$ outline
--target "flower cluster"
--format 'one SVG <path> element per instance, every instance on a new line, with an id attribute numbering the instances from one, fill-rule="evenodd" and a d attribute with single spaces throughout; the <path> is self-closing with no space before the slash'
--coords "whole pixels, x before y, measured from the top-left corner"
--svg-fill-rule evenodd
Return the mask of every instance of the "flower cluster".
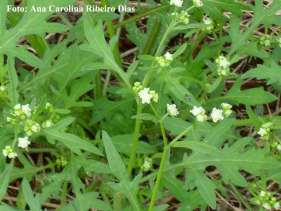
<path id="1" fill-rule="evenodd" d="M 193 5 L 196 7 L 202 7 L 203 5 L 203 4 L 202 0 L 193 0 Z"/>
<path id="2" fill-rule="evenodd" d="M 138 95 L 141 100 L 141 103 L 144 104 L 149 104 L 152 102 L 150 101 L 158 102 L 158 95 L 154 90 L 150 90 L 150 88 L 144 88 L 138 92 Z"/>
<path id="3" fill-rule="evenodd" d="M 165 67 L 170 65 L 173 59 L 173 57 L 171 53 L 167 52 L 163 55 L 165 56 L 160 56 L 155 58 L 157 63 L 158 63 L 160 67 Z"/>
<path id="4" fill-rule="evenodd" d="M 180 113 L 179 112 L 177 108 L 176 104 L 167 104 L 167 111 L 170 116 L 176 116 Z"/>
<path id="5" fill-rule="evenodd" d="M 31 142 L 29 140 L 27 136 L 23 137 L 18 138 L 18 147 L 20 148 L 27 149 Z"/>
<path id="6" fill-rule="evenodd" d="M 11 116 L 7 117 L 7 122 L 15 123 L 17 120 L 21 121 L 26 119 L 30 117 L 31 117 L 31 109 L 29 104 L 24 105 L 18 104 L 14 106 L 13 113 L 12 112 Z"/>
<path id="7" fill-rule="evenodd" d="M 171 13 L 173 19 L 176 23 L 181 24 L 188 24 L 189 22 L 189 18 L 190 16 L 187 11 L 182 11 L 180 12 L 175 12 Z"/>
<path id="8" fill-rule="evenodd" d="M 157 103 L 158 101 L 158 93 L 157 95 L 156 91 L 149 89 L 151 88 L 143 87 L 143 85 L 139 82 L 135 82 L 133 88 L 134 92 L 136 92 L 141 101 L 142 104 L 150 104 L 151 102 L 152 101 Z"/>
<path id="9" fill-rule="evenodd" d="M 226 103 L 222 103 L 221 106 L 222 109 L 219 109 L 215 107 L 212 110 L 210 114 L 210 119 L 215 123 L 222 120 L 227 117 L 229 117 L 232 113 L 232 109 L 231 111 L 232 106 L 231 105 Z M 208 115 L 207 117 L 206 112 L 204 108 L 200 106 L 201 107 L 194 106 L 190 112 L 196 117 L 197 121 L 202 122 L 208 120 Z"/>
<path id="10" fill-rule="evenodd" d="M 141 167 L 144 172 L 145 172 L 149 171 L 152 167 L 152 159 L 148 157 L 147 156 L 144 160 L 142 167 Z"/>
<path id="11" fill-rule="evenodd" d="M 208 32 L 213 30 L 214 29 L 214 25 L 213 20 L 208 17 L 209 16 L 204 16 L 202 22 L 203 20 L 203 22 L 205 25 L 205 30 L 208 31 Z"/>
<path id="12" fill-rule="evenodd" d="M 272 193 L 268 191 L 260 191 L 260 193 L 254 198 L 254 202 L 258 205 L 263 207 L 263 208 L 267 210 L 271 210 L 276 209 L 276 210 L 280 209 L 280 202 L 277 201 L 276 197 L 274 197 Z"/>
<path id="13" fill-rule="evenodd" d="M 213 122 L 215 122 L 215 123 L 224 119 L 223 110 L 221 109 L 219 109 L 215 107 L 215 108 L 212 109 L 210 116 Z"/>
<path id="14" fill-rule="evenodd" d="M 68 161 L 67 160 L 64 156 L 61 156 L 57 157 L 56 161 L 56 165 L 59 167 L 63 167 L 67 165 Z"/>
<path id="15" fill-rule="evenodd" d="M 271 36 L 266 34 L 266 35 L 261 36 L 259 42 L 262 46 L 266 47 L 270 47 L 272 43 L 272 37 Z"/>
<path id="16" fill-rule="evenodd" d="M 170 5 L 172 5 L 178 7 L 182 7 L 183 3 L 183 0 L 170 0 Z"/>
<path id="17" fill-rule="evenodd" d="M 33 120 L 29 119 L 25 122 L 24 129 L 25 133 L 29 136 L 31 136 L 35 133 L 36 133 L 40 132 L 41 126 L 40 128 L 40 124 Z"/>
<path id="18" fill-rule="evenodd" d="M 17 139 L 17 145 L 18 147 L 26 150 L 29 146 L 31 144 L 30 137 L 37 133 L 40 133 L 41 127 L 46 128 L 51 127 L 53 124 L 52 117 L 53 119 L 54 111 L 53 107 L 50 103 L 46 103 L 46 104 L 42 114 L 36 106 L 33 110 L 29 104 L 18 104 L 14 106 L 11 112 L 6 119 L 8 123 L 15 127 L 19 129 L 18 134 L 20 135 Z M 2 152 L 4 156 L 9 158 L 13 158 L 17 157 L 17 153 L 13 151 L 16 143 L 13 143 L 13 145 L 7 145 Z M 41 119 L 46 117 L 46 115 L 49 116 L 42 124 L 39 123 Z"/>
<path id="19" fill-rule="evenodd" d="M 218 75 L 222 76 L 226 76 L 229 75 L 230 71 L 229 66 L 230 68 L 230 63 L 227 59 L 227 58 L 221 55 L 215 60 L 215 61 L 217 65 L 217 69 L 218 67 L 217 71 Z"/>
<path id="20" fill-rule="evenodd" d="M 270 136 L 271 129 L 272 123 L 270 122 L 263 124 L 259 130 L 258 130 L 257 134 L 260 135 L 261 139 L 266 140 L 268 140 Z"/>
<path id="21" fill-rule="evenodd" d="M 202 122 L 206 121 L 208 119 L 208 115 L 207 117 L 206 112 L 204 108 L 200 106 L 201 107 L 194 106 L 190 112 L 196 117 L 197 121 Z"/>
<path id="22" fill-rule="evenodd" d="M 271 147 L 276 150 L 276 151 L 281 152 L 281 143 L 278 141 L 273 141 L 275 142 L 271 143 Z"/>
<path id="23" fill-rule="evenodd" d="M 10 145 L 7 145 L 2 151 L 2 152 L 4 156 L 9 158 L 10 159 L 16 158 L 17 156 L 17 154 L 14 150 Z"/>

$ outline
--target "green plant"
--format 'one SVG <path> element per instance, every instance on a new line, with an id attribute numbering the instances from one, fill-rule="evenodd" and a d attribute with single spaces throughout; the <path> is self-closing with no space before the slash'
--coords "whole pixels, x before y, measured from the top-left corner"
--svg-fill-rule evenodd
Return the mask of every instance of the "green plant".
<path id="1" fill-rule="evenodd" d="M 280 107 L 281 76 L 280 13 L 281 4 L 279 0 L 268 1 L 190 0 L 172 0 L 136 2 L 119 0 L 115 1 L 103 0 L 97 5 L 102 7 L 135 6 L 136 13 L 93 13 L 84 9 L 89 5 L 96 5 L 93 1 L 85 1 L 83 14 L 55 12 L 47 8 L 67 8 L 71 5 L 78 5 L 72 0 L 51 0 L 47 1 L 25 0 L 18 2 L 25 12 L 7 11 L 14 1 L 0 0 L 0 108 L 2 112 L 0 120 L 0 149 L 3 154 L 0 158 L 0 195 L 1 201 L 0 210 L 41 210 L 45 209 L 67 210 L 89 210 L 140 211 L 181 210 L 239 208 L 249 210 L 280 209 L 280 193 L 281 175 L 279 171 L 281 166 Z M 33 11 L 33 8 L 46 8 L 44 12 Z M 253 183 L 263 184 L 253 187 Z"/>

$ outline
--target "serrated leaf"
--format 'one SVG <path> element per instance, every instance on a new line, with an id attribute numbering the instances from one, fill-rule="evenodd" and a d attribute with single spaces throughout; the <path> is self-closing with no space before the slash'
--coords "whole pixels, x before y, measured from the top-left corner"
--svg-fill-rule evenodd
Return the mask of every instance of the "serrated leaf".
<path id="1" fill-rule="evenodd" d="M 173 133 L 171 134 L 177 135 L 179 134 L 191 126 L 191 124 L 190 123 L 179 118 L 173 117 L 166 117 L 163 122 L 164 122 L 164 127 L 169 131 Z"/>
<path id="2" fill-rule="evenodd" d="M 129 178 L 128 173 L 124 164 L 119 154 L 115 148 L 108 134 L 104 131 L 102 133 L 102 138 L 105 149 L 106 154 L 110 168 L 114 176 L 115 176 L 120 180 L 127 180 L 128 182 Z"/>
<path id="3" fill-rule="evenodd" d="M 3 211 L 18 211 L 18 210 L 11 207 L 5 204 L 1 204 L 0 206 L 0 210 Z"/>
<path id="4" fill-rule="evenodd" d="M 220 146 L 224 141 L 226 135 L 230 132 L 230 128 L 231 128 L 235 120 L 233 119 L 226 119 L 224 120 L 218 124 L 209 132 L 208 133 L 204 140 L 204 142 L 208 143 L 215 146 Z"/>
<path id="5" fill-rule="evenodd" d="M 1 172 L 0 177 L 1 184 L 0 185 L 0 200 L 5 196 L 7 188 L 9 184 L 10 179 L 10 175 L 13 167 L 13 162 L 12 164 L 6 165 L 6 166 L 3 172 Z"/>
<path id="6" fill-rule="evenodd" d="M 31 211 L 40 211 L 41 209 L 41 207 L 40 202 L 38 197 L 34 197 L 33 192 L 27 180 L 25 179 L 23 179 L 22 183 L 23 193 L 25 200 L 29 206 Z"/>
<path id="7" fill-rule="evenodd" d="M 57 129 L 47 129 L 45 130 L 44 131 L 45 135 L 62 143 L 72 151 L 78 154 L 81 154 L 81 150 L 84 150 L 100 156 L 104 156 L 103 155 L 100 150 L 88 141 L 81 138 L 73 134 L 68 133 L 56 130 Z"/>
<path id="8" fill-rule="evenodd" d="M 83 209 L 81 210 L 97 209 L 103 211 L 107 211 L 111 210 L 110 206 L 105 202 L 99 199 L 97 199 L 98 195 L 97 193 L 93 192 L 88 192 L 90 193 L 81 194 L 72 201 L 65 206 L 60 209 L 63 211 L 77 211 L 77 207 L 83 206 L 82 207 Z"/>
<path id="9" fill-rule="evenodd" d="M 119 179 L 120 183 L 116 184 L 112 184 L 117 190 L 125 194 L 134 209 L 134 210 L 139 211 L 141 210 L 136 197 L 133 190 L 136 189 L 131 187 L 131 185 L 135 183 L 131 182 L 130 182 L 128 173 L 122 160 L 122 159 L 117 151 L 114 146 L 109 135 L 104 131 L 102 133 L 102 139 L 105 149 L 108 162 L 113 175 Z"/>
<path id="10" fill-rule="evenodd" d="M 280 91 L 281 89 L 281 70 L 280 66 L 276 65 L 272 66 L 260 65 L 257 66 L 259 67 L 250 70 L 248 71 L 244 74 L 242 76 L 243 79 L 252 78 L 254 78 L 266 80 L 267 84 L 270 84 L 277 87 Z"/>
<path id="11" fill-rule="evenodd" d="M 267 154 L 264 150 L 260 149 L 250 148 L 246 148 L 247 142 L 243 139 L 236 141 L 234 145 L 226 146 L 222 149 L 219 149 L 207 143 L 196 141 L 184 141 L 178 142 L 173 144 L 172 147 L 177 147 L 190 149 L 194 152 L 188 157 L 184 158 L 182 162 L 178 164 L 174 164 L 176 168 L 183 167 L 187 169 L 195 174 L 199 174 L 200 170 L 202 175 L 204 170 L 209 166 L 215 166 L 219 171 L 222 176 L 222 179 L 227 183 L 231 183 L 242 186 L 246 186 L 246 181 L 241 175 L 240 171 L 243 170 L 257 176 L 265 175 L 272 171 L 280 168 L 281 166 L 279 162 Z M 203 183 L 195 183 L 197 187 L 200 186 L 201 190 L 201 196 L 208 202 L 210 206 L 214 206 L 214 199 L 213 195 L 208 195 L 206 188 L 210 190 L 214 188 L 214 185 L 209 184 L 211 181 L 201 178 L 203 180 L 207 183 L 203 186 L 200 185 Z M 196 180 L 201 176 L 196 175 Z M 168 168 L 173 168 L 173 165 Z"/>
<path id="12" fill-rule="evenodd" d="M 1 12 L 0 21 L 1 26 L 0 32 L 1 30 L 0 45 L 0 54 L 8 54 L 8 56 L 20 56 L 24 61 L 28 63 L 31 61 L 29 57 L 26 56 L 29 52 L 23 52 L 23 48 L 20 53 L 16 51 L 17 47 L 18 41 L 21 37 L 28 35 L 41 34 L 45 33 L 49 30 L 54 32 L 55 30 L 62 31 L 66 30 L 67 28 L 60 24 L 47 22 L 47 18 L 53 13 L 51 11 L 43 12 L 32 12 L 31 9 L 32 6 L 38 7 L 42 7 L 47 6 L 50 4 L 57 6 L 65 6 L 68 4 L 73 2 L 73 0 L 62 0 L 58 1 L 54 0 L 46 1 L 39 1 L 29 0 L 27 6 L 27 10 L 22 17 L 15 27 L 5 30 L 5 24 L 6 12 Z M 1 8 L 7 8 L 7 0 L 1 2 Z M 16 53 L 18 55 L 13 55 Z"/>
<path id="13" fill-rule="evenodd" d="M 130 86 L 129 82 L 128 77 L 122 69 L 117 63 L 115 60 L 113 53 L 111 49 L 106 42 L 104 36 L 103 27 L 101 23 L 100 23 L 93 27 L 89 15 L 85 15 L 84 18 L 84 28 L 86 37 L 89 42 L 90 46 L 86 48 L 103 59 L 108 68 L 116 73 L 122 80 L 126 85 Z M 83 50 L 83 45 L 82 48 Z"/>
<path id="14" fill-rule="evenodd" d="M 215 209 L 216 207 L 216 201 L 215 186 L 213 182 L 207 177 L 203 174 L 196 171 L 195 171 L 190 174 L 196 175 L 195 176 L 196 178 L 195 183 L 201 196 L 211 208 Z"/>
<path id="15" fill-rule="evenodd" d="M 231 88 L 225 96 L 214 98 L 210 100 L 209 101 L 210 104 L 221 102 L 229 102 L 233 104 L 234 104 L 256 105 L 269 103 L 274 101 L 278 98 L 277 97 L 261 88 L 261 87 L 241 90 L 240 88 L 241 82 L 239 79 L 234 86 Z"/>

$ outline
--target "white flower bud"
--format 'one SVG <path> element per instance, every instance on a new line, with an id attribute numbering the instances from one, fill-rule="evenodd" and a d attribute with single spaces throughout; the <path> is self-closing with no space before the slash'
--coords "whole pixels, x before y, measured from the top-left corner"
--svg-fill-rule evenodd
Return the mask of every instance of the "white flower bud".
<path id="1" fill-rule="evenodd" d="M 189 111 L 196 117 L 197 121 L 202 122 L 206 121 L 208 118 L 206 114 L 205 114 L 206 112 L 204 108 L 203 107 L 199 107 L 195 106 Z"/>
<path id="2" fill-rule="evenodd" d="M 138 94 L 139 98 L 140 97 L 142 105 L 143 104 L 150 104 L 151 102 L 152 96 L 150 94 L 150 90 L 149 88 L 145 88 L 141 90 L 140 90 Z"/>
<path id="3" fill-rule="evenodd" d="M 170 116 L 176 116 L 180 113 L 179 112 L 175 104 L 167 104 L 167 111 Z"/>
<path id="4" fill-rule="evenodd" d="M 170 5 L 173 5 L 177 7 L 182 7 L 183 3 L 183 0 L 170 0 Z"/>
<path id="5" fill-rule="evenodd" d="M 15 152 L 14 151 L 12 147 L 8 145 L 8 146 L 5 147 L 2 151 L 2 152 L 4 156 L 4 157 L 8 157 L 10 159 L 16 158 L 17 157 L 17 153 Z"/>
<path id="6" fill-rule="evenodd" d="M 28 137 L 24 137 L 22 138 L 18 138 L 18 147 L 25 149 L 30 145 L 30 140 L 29 142 Z"/>
<path id="7" fill-rule="evenodd" d="M 215 108 L 213 108 L 210 116 L 211 116 L 212 121 L 216 123 L 217 122 L 224 119 L 223 112 L 223 110 Z"/>
<path id="8" fill-rule="evenodd" d="M 203 4 L 202 0 L 193 0 L 193 5 L 196 7 L 202 7 L 203 5 Z"/>

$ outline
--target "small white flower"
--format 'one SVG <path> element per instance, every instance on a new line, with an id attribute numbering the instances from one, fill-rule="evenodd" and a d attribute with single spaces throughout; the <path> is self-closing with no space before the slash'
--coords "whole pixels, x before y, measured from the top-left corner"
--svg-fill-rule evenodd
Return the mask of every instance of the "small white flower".
<path id="1" fill-rule="evenodd" d="M 142 105 L 143 104 L 150 104 L 152 99 L 154 102 L 158 102 L 158 98 L 159 98 L 158 94 L 153 90 L 150 90 L 150 88 L 144 88 L 138 92 L 138 96 L 140 97 Z"/>
<path id="2" fill-rule="evenodd" d="M 165 56 L 160 56 L 155 58 L 157 62 L 161 67 L 165 67 L 170 65 L 173 59 L 173 57 L 171 53 L 167 52 L 163 55 Z"/>
<path id="3" fill-rule="evenodd" d="M 202 122 L 206 121 L 208 117 L 207 117 L 205 109 L 203 107 L 199 107 L 195 106 L 189 111 L 196 117 L 197 121 Z"/>
<path id="4" fill-rule="evenodd" d="M 173 116 L 177 116 L 179 113 L 179 112 L 175 104 L 167 104 L 167 111 L 169 115 Z"/>
<path id="5" fill-rule="evenodd" d="M 203 5 L 203 4 L 202 0 L 193 0 L 193 5 L 196 7 L 202 7 Z"/>
<path id="6" fill-rule="evenodd" d="M 230 71 L 229 69 L 230 65 L 230 63 L 227 59 L 227 58 L 221 55 L 221 56 L 218 57 L 215 61 L 217 65 L 217 69 L 218 75 L 225 76 L 229 75 Z"/>
<path id="7" fill-rule="evenodd" d="M 225 69 L 229 68 L 230 64 L 230 63 L 227 59 L 227 58 L 221 55 L 215 60 L 217 64 L 220 68 Z"/>
<path id="8" fill-rule="evenodd" d="M 30 145 L 30 140 L 29 142 L 28 137 L 21 137 L 23 138 L 18 138 L 18 147 L 25 149 Z"/>
<path id="9" fill-rule="evenodd" d="M 171 53 L 167 52 L 164 54 L 164 58 L 167 60 L 172 61 L 173 59 L 173 57 Z"/>
<path id="10" fill-rule="evenodd" d="M 23 120 L 26 119 L 26 118 L 31 116 L 31 109 L 29 105 L 29 104 L 24 105 L 18 104 L 14 106 L 14 113 L 13 115 L 17 117 L 18 117 Z"/>
<path id="11" fill-rule="evenodd" d="M 31 109 L 29 105 L 30 104 L 25 104 L 27 105 L 22 105 L 21 108 L 22 112 L 28 117 L 32 116 L 31 115 Z"/>
<path id="12" fill-rule="evenodd" d="M 205 111 L 203 107 L 199 107 L 195 106 L 191 109 L 193 110 L 190 110 L 191 113 L 195 116 L 196 116 L 203 113 L 205 114 Z"/>
<path id="13" fill-rule="evenodd" d="M 183 0 L 170 0 L 170 5 L 173 5 L 178 7 L 182 7 L 183 3 Z"/>
<path id="14" fill-rule="evenodd" d="M 266 209 L 271 210 L 271 207 L 269 203 L 263 203 L 263 205 L 262 206 Z"/>
<path id="15" fill-rule="evenodd" d="M 203 23 L 207 26 L 204 28 L 208 31 L 209 31 L 213 30 L 214 26 L 214 22 L 212 21 L 213 20 L 208 17 L 209 16 L 204 16 L 203 19 Z"/>
<path id="16" fill-rule="evenodd" d="M 150 93 L 150 89 L 149 88 L 145 88 L 141 90 L 140 90 L 138 94 L 139 98 L 140 97 L 142 105 L 143 104 L 150 104 L 151 102 L 152 97 Z"/>
<path id="17" fill-rule="evenodd" d="M 272 124 L 273 123 L 269 122 L 264 124 L 263 124 L 259 130 L 258 130 L 257 134 L 261 136 L 262 139 L 267 140 L 269 138 L 271 130 L 270 128 Z"/>
<path id="18" fill-rule="evenodd" d="M 202 122 L 206 121 L 208 118 L 206 114 L 201 114 L 196 116 L 197 121 Z"/>
<path id="19" fill-rule="evenodd" d="M 211 113 L 211 117 L 212 121 L 216 123 L 217 122 L 224 119 L 223 112 L 223 110 L 215 108 L 213 108 Z"/>
<path id="20" fill-rule="evenodd" d="M 8 146 L 5 147 L 2 151 L 2 152 L 4 156 L 9 158 L 10 159 L 16 158 L 17 157 L 17 153 L 15 152 L 14 151 L 12 147 L 8 145 Z"/>
<path id="21" fill-rule="evenodd" d="M 267 130 L 264 128 L 260 128 L 258 132 L 256 133 L 259 135 L 263 137 L 264 136 L 267 134 Z"/>

